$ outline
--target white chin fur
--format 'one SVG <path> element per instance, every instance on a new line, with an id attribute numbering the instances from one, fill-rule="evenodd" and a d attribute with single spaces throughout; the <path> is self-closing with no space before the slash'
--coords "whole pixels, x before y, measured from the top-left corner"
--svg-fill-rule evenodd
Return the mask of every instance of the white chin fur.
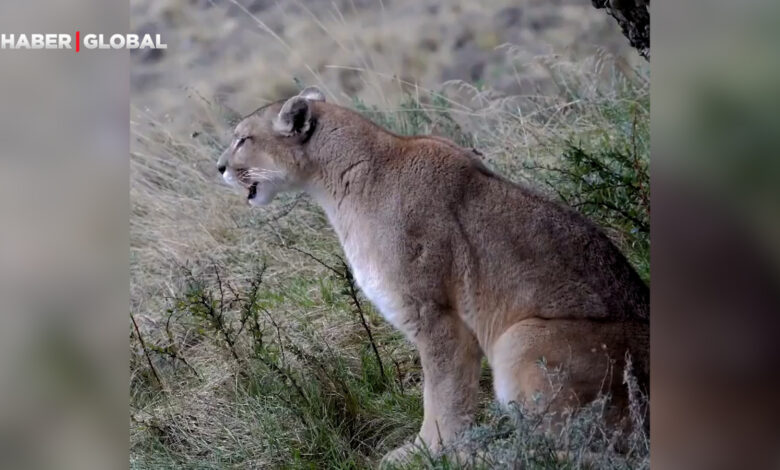
<path id="1" fill-rule="evenodd" d="M 234 187 L 238 187 L 239 186 L 237 180 L 233 177 L 232 173 L 228 170 L 229 171 L 225 171 L 222 175 L 224 181 L 229 185 Z"/>

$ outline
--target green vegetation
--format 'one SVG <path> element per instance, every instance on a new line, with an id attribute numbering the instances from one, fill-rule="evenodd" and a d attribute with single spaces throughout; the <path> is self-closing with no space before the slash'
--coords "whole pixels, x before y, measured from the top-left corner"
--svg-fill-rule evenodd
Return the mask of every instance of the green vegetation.
<path id="1" fill-rule="evenodd" d="M 355 286 L 337 241 L 321 211 L 306 196 L 285 195 L 267 210 L 250 210 L 241 197 L 221 187 L 212 169 L 230 120 L 220 106 L 198 97 L 191 113 L 199 131 L 195 135 L 171 133 L 164 123 L 137 111 L 133 119 L 131 251 L 132 292 L 130 414 L 131 468 L 223 468 L 358 469 L 376 465 L 384 453 L 409 441 L 422 420 L 421 369 L 414 349 L 382 319 Z M 602 225 L 649 282 L 649 103 L 647 82 L 640 71 L 623 72 L 605 57 L 577 63 L 545 62 L 553 88 L 545 94 L 495 98 L 488 91 L 460 83 L 400 100 L 396 108 L 355 101 L 352 106 L 382 125 L 402 134 L 436 133 L 481 150 L 487 164 L 516 181 L 533 186 L 565 201 Z M 409 468 L 649 468 L 649 439 L 642 431 L 618 437 L 606 431 L 600 416 L 608 396 L 574 413 L 560 433 L 544 433 L 545 418 L 518 410 L 500 411 L 492 403 L 489 369 L 485 366 L 482 380 L 483 398 L 477 427 L 464 437 L 461 454 L 433 458 L 422 449 Z"/>

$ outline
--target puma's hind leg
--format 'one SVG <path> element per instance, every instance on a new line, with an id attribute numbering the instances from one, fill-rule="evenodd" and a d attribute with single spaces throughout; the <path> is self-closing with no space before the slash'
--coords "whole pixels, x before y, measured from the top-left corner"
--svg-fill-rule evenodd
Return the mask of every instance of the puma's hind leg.
<path id="1" fill-rule="evenodd" d="M 532 318 L 516 323 L 505 331 L 492 345 L 489 356 L 494 378 L 494 389 L 497 400 L 504 405 L 515 402 L 532 411 L 561 413 L 566 409 L 589 403 L 603 393 L 609 393 L 611 398 L 606 420 L 615 423 L 627 416 L 628 390 L 622 382 L 626 351 L 632 356 L 634 373 L 642 387 L 647 388 L 647 371 L 649 348 L 649 326 L 642 323 Z"/>

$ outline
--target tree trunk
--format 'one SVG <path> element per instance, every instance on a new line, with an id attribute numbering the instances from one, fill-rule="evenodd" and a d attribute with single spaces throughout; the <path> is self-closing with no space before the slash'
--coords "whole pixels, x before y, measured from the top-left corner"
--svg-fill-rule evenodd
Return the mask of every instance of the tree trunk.
<path id="1" fill-rule="evenodd" d="M 649 60 L 650 56 L 650 29 L 649 0 L 592 0 L 593 6 L 599 9 L 606 9 L 608 14 L 615 18 L 620 26 L 624 35 L 629 39 L 630 43 L 644 58 Z"/>

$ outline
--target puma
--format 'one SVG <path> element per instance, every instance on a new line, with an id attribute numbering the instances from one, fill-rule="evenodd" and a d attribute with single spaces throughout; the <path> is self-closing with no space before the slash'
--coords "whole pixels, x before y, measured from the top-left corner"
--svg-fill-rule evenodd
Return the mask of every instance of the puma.
<path id="1" fill-rule="evenodd" d="M 590 401 L 602 393 L 612 394 L 610 414 L 616 422 L 627 417 L 627 392 L 621 380 L 626 356 L 630 355 L 639 384 L 647 390 L 649 370 L 649 288 L 603 231 L 575 211 L 492 172 L 481 163 L 477 154 L 440 137 L 403 137 L 387 131 L 349 109 L 328 103 L 318 89 L 309 87 L 297 96 L 260 108 L 237 124 L 232 143 L 219 159 L 218 168 L 227 182 L 246 189 L 249 204 L 265 205 L 281 191 L 304 190 L 323 208 L 336 232 L 359 286 L 386 319 L 396 327 L 419 349 L 424 378 L 424 419 L 416 441 L 436 452 L 470 426 L 475 411 L 482 357 L 486 356 L 493 372 L 495 397 L 502 404 L 513 402 L 554 413 Z M 559 393 L 552 393 L 550 379 L 540 365 L 542 359 L 549 369 L 560 367 L 564 372 Z M 410 448 L 411 443 L 385 456 L 390 461 L 402 458 Z"/>

